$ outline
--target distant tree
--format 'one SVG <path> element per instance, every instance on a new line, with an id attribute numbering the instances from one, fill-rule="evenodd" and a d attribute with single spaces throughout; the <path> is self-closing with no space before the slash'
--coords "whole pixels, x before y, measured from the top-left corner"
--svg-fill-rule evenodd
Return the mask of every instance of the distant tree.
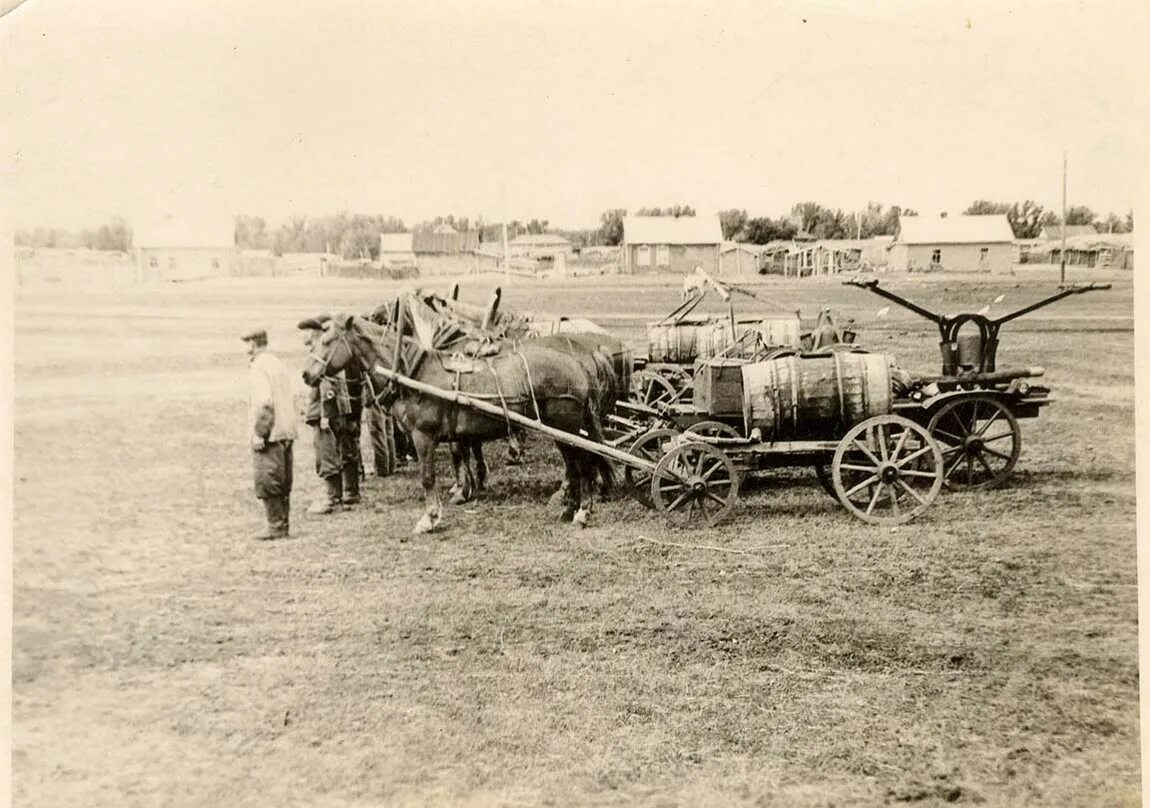
<path id="1" fill-rule="evenodd" d="M 120 217 L 114 217 L 110 223 L 100 226 L 93 234 L 89 245 L 92 249 L 127 252 L 131 248 L 133 233 L 126 221 Z"/>
<path id="2" fill-rule="evenodd" d="M 999 203 L 986 200 L 977 200 L 973 202 L 963 211 L 963 215 L 982 215 L 1005 214 L 1009 212 L 1011 205 L 1008 203 Z"/>
<path id="3" fill-rule="evenodd" d="M 1092 225 L 1097 217 L 1096 213 L 1086 206 L 1071 206 L 1066 213 L 1066 225 Z"/>
<path id="4" fill-rule="evenodd" d="M 271 238 L 267 232 L 265 220 L 261 217 L 241 214 L 235 217 L 234 234 L 234 241 L 236 246 L 242 249 L 267 249 L 271 243 Z"/>
<path id="5" fill-rule="evenodd" d="M 549 224 L 548 220 L 543 220 L 533 219 L 526 224 L 527 234 L 540 235 L 545 233 Z"/>
<path id="6" fill-rule="evenodd" d="M 19 246 L 35 248 L 86 248 L 96 250 L 119 251 L 129 251 L 132 245 L 132 229 L 122 217 L 114 217 L 110 223 L 105 224 L 94 230 L 67 231 L 61 228 L 53 228 L 37 227 L 31 230 L 20 230 L 15 233 L 15 243 Z"/>
<path id="7" fill-rule="evenodd" d="M 766 217 L 748 218 L 743 230 L 745 241 L 757 244 L 764 244 L 777 240 L 793 239 L 797 232 L 797 228 L 793 222 L 785 218 L 773 219 Z"/>
<path id="8" fill-rule="evenodd" d="M 615 246 L 621 244 L 623 237 L 623 219 L 627 214 L 626 209 L 610 209 L 602 213 L 600 217 L 600 226 L 598 232 L 598 240 L 602 245 Z"/>
<path id="9" fill-rule="evenodd" d="M 1121 217 L 1113 212 L 1107 215 L 1106 219 L 1095 223 L 1095 227 L 1101 232 L 1106 233 L 1126 233 L 1131 232 L 1132 228 L 1127 226 L 1127 217 Z"/>
<path id="10" fill-rule="evenodd" d="M 1134 232 L 1134 220 L 1133 213 L 1132 209 L 1128 211 L 1125 220 L 1126 232 Z"/>
<path id="11" fill-rule="evenodd" d="M 791 217 L 798 231 L 809 233 L 813 233 L 820 220 L 826 215 L 827 209 L 820 204 L 815 202 L 808 201 L 797 203 L 791 208 Z"/>
<path id="12" fill-rule="evenodd" d="M 1036 238 L 1045 224 L 1045 214 L 1042 206 L 1032 200 L 1027 200 L 1021 203 L 1006 203 L 992 202 L 985 200 L 976 200 L 964 210 L 964 215 L 976 215 L 1005 214 L 1011 226 L 1014 236 L 1021 239 L 1029 239 Z"/>
<path id="13" fill-rule="evenodd" d="M 718 213 L 724 240 L 738 240 L 748 219 L 747 211 L 743 209 L 725 209 Z"/>
<path id="14" fill-rule="evenodd" d="M 678 218 L 684 216 L 695 216 L 696 212 L 694 208 L 689 205 L 683 205 L 677 204 L 668 208 L 652 207 L 648 207 L 640 208 L 636 214 L 638 216 L 665 216 Z"/>

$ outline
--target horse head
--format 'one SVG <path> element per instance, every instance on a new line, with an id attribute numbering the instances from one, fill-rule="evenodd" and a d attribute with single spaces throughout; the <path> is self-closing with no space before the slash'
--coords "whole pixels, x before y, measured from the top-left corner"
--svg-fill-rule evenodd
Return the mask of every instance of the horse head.
<path id="1" fill-rule="evenodd" d="M 307 385 L 314 387 L 326 376 L 334 375 L 348 367 L 355 359 L 350 340 L 352 338 L 349 333 L 356 319 L 354 314 L 338 314 L 326 323 L 324 330 L 312 344 L 308 354 L 308 360 L 303 371 L 303 379 Z"/>

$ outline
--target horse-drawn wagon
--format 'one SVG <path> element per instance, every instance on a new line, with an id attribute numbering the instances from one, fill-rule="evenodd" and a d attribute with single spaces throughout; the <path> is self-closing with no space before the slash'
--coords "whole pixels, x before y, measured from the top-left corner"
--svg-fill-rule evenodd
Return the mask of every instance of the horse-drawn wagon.
<path id="1" fill-rule="evenodd" d="M 1072 295 L 1111 288 L 1109 284 L 1094 283 L 1063 285 L 1059 292 L 998 317 L 990 317 L 985 310 L 951 315 L 932 311 L 880 286 L 878 280 L 853 278 L 843 283 L 868 290 L 935 323 L 940 333 L 941 373 L 912 376 L 900 387 L 892 410 L 926 427 L 941 445 L 945 462 L 945 485 L 952 490 L 981 490 L 999 486 L 1013 470 L 1021 451 L 1022 435 L 1018 420 L 1036 418 L 1042 408 L 1051 403 L 1050 388 L 1034 382 L 1045 374 L 1042 367 L 998 368 L 999 330 L 1006 323 Z"/>

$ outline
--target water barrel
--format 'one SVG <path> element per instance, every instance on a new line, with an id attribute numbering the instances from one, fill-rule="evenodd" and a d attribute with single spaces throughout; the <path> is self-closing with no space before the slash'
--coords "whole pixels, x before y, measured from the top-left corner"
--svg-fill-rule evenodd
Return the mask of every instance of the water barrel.
<path id="1" fill-rule="evenodd" d="M 799 348 L 801 336 L 801 325 L 798 317 L 779 317 L 736 320 L 734 336 L 729 318 L 718 316 L 711 318 L 692 318 L 673 323 L 651 323 L 647 324 L 648 354 L 650 361 L 689 364 L 698 359 L 705 359 L 721 355 L 751 359 L 759 342 L 752 336 L 743 336 L 752 333 L 757 333 L 767 347 Z M 730 348 L 737 337 L 739 343 L 736 348 Z"/>
<path id="2" fill-rule="evenodd" d="M 873 416 L 892 412 L 891 359 L 889 354 L 834 352 L 829 354 L 794 355 L 743 365 L 744 416 L 748 432 L 755 427 L 761 429 L 764 440 L 832 440 L 838 438 L 852 425 Z"/>

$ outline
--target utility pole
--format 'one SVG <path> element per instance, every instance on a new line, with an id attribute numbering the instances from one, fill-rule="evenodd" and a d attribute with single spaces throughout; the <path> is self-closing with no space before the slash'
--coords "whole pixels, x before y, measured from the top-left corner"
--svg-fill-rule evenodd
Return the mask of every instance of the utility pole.
<path id="1" fill-rule="evenodd" d="M 502 219 L 502 243 L 504 259 L 504 285 L 506 286 L 509 282 L 509 270 L 510 264 L 507 231 L 506 195 L 505 186 L 501 183 Z"/>
<path id="2" fill-rule="evenodd" d="M 1065 284 L 1066 252 L 1066 232 L 1067 228 L 1066 215 L 1066 198 L 1067 176 L 1067 155 L 1064 150 L 1062 193 L 1062 227 L 1061 240 L 1060 263 L 1060 283 Z"/>

